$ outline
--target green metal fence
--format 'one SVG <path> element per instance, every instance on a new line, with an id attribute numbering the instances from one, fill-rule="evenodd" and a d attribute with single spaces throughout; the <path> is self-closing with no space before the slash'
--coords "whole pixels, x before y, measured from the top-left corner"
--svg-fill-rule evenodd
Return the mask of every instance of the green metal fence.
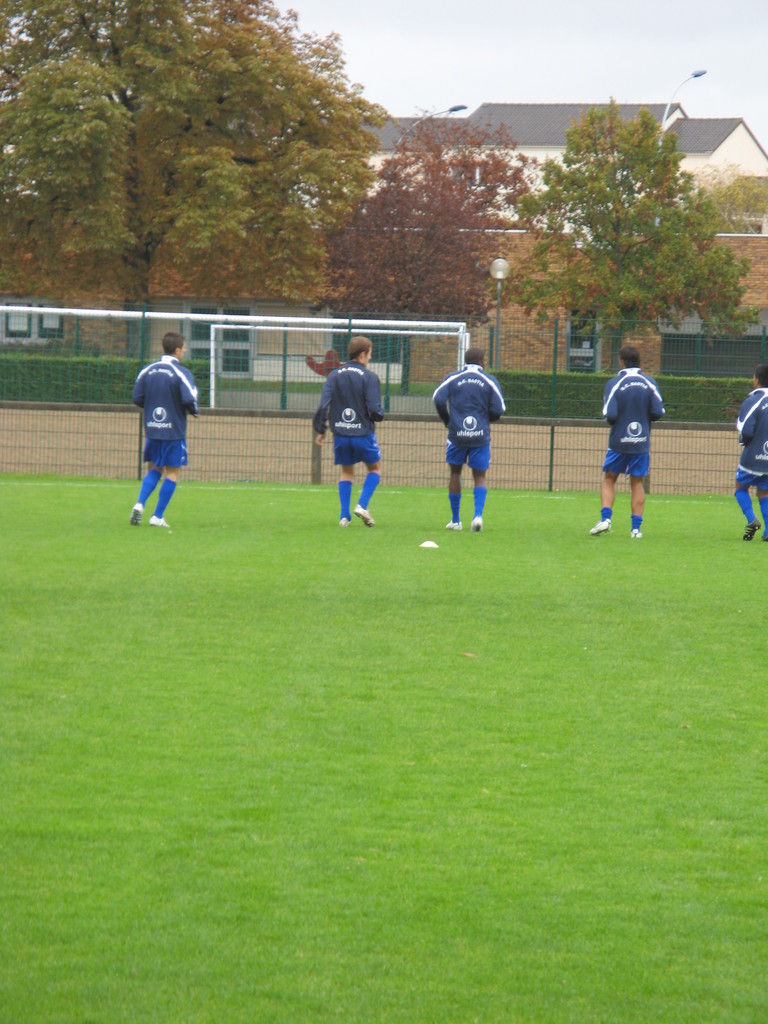
<path id="1" fill-rule="evenodd" d="M 141 471 L 140 417 L 129 401 L 133 382 L 141 366 L 159 356 L 161 335 L 171 328 L 187 336 L 189 361 L 200 387 L 202 415 L 190 428 L 188 478 L 328 483 L 335 478 L 331 449 L 312 445 L 311 420 L 327 371 L 344 358 L 351 333 L 365 333 L 351 318 L 322 328 L 322 317 L 265 324 L 246 314 L 209 315 L 167 311 L 79 311 L 0 306 L 0 472 L 52 472 L 133 477 Z M 699 326 L 684 330 L 642 323 L 612 335 L 593 322 L 555 319 L 546 322 L 504 316 L 497 338 L 492 323 L 469 325 L 464 335 L 460 319 L 417 331 L 395 319 L 374 329 L 374 368 L 380 376 L 388 416 L 378 432 L 384 458 L 384 481 L 399 485 L 441 485 L 444 481 L 444 429 L 435 415 L 430 396 L 441 379 L 457 365 L 459 349 L 470 340 L 490 353 L 507 402 L 507 414 L 495 428 L 490 482 L 493 486 L 562 489 L 597 488 L 607 435 L 600 413 L 605 380 L 617 369 L 619 344 L 630 339 L 640 347 L 644 369 L 658 379 L 668 414 L 655 431 L 651 478 L 653 490 L 730 491 L 738 453 L 734 422 L 741 402 L 750 389 L 754 366 L 766 358 L 766 326 L 755 324 L 739 338 L 710 337 Z"/>

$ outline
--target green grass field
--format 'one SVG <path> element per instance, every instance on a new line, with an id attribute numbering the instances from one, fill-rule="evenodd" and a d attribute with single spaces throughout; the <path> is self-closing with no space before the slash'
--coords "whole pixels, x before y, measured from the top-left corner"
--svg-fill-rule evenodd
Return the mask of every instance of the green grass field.
<path id="1" fill-rule="evenodd" d="M 447 534 L 448 502 L 443 490 L 379 490 L 372 506 L 378 526 L 338 529 L 335 488 L 181 484 L 167 514 L 173 533 L 127 525 L 136 482 L 0 477 L 3 582 L 0 593 L 0 1020 L 5 1024 L 272 1024 L 319 1022 L 415 1024 L 576 1024 L 764 1022 L 768 1019 L 768 826 L 766 814 L 768 704 L 762 675 L 762 594 L 768 568 L 768 544 L 742 542 L 743 519 L 731 497 L 649 498 L 642 541 L 629 540 L 628 494 L 619 494 L 611 535 L 588 537 L 599 510 L 598 495 L 490 492 L 482 535 L 468 532 L 471 497 L 464 497 L 465 532 Z"/>

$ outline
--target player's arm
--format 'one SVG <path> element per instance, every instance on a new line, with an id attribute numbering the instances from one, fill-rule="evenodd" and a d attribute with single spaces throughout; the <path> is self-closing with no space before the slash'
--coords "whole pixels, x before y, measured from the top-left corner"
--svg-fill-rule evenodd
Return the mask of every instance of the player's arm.
<path id="1" fill-rule="evenodd" d="M 380 382 L 377 376 L 372 374 L 366 377 L 365 383 L 364 398 L 366 410 L 369 419 L 374 422 L 379 422 L 384 419 L 385 413 L 381 400 Z"/>
<path id="2" fill-rule="evenodd" d="M 649 415 L 652 421 L 656 421 L 665 415 L 665 409 L 663 403 L 662 397 L 656 385 L 652 381 L 651 386 L 651 402 Z"/>
<path id="3" fill-rule="evenodd" d="M 755 429 L 756 425 L 754 417 L 749 417 L 745 422 L 739 433 L 739 441 L 741 445 L 746 446 L 751 442 L 755 435 Z"/>
<path id="4" fill-rule="evenodd" d="M 505 403 L 500 389 L 496 381 L 492 380 L 492 385 L 490 393 L 491 398 L 488 415 L 490 422 L 497 422 L 506 410 Z"/>
<path id="5" fill-rule="evenodd" d="M 182 405 L 186 412 L 196 417 L 199 415 L 199 406 L 196 393 L 192 396 L 182 397 Z"/>
<path id="6" fill-rule="evenodd" d="M 143 408 L 145 403 L 144 380 L 143 374 L 140 374 L 137 378 L 134 385 L 132 393 L 132 403 L 141 408 Z"/>
<path id="7" fill-rule="evenodd" d="M 607 422 L 612 426 L 616 421 L 619 414 L 618 403 L 616 399 L 616 394 L 618 390 L 618 384 L 609 390 L 609 386 L 606 386 L 606 392 L 604 397 L 604 401 L 602 413 Z"/>
<path id="8" fill-rule="evenodd" d="M 181 399 L 183 407 L 186 411 L 194 416 L 198 416 L 199 412 L 198 390 L 195 384 L 194 379 L 190 371 L 184 370 L 181 381 Z"/>
<path id="9" fill-rule="evenodd" d="M 739 433 L 739 439 L 742 444 L 748 444 L 754 437 L 757 430 L 758 422 L 758 416 L 761 404 L 765 397 L 764 393 L 760 392 L 752 392 L 743 403 L 736 426 Z"/>
<path id="10" fill-rule="evenodd" d="M 322 438 L 326 431 L 332 392 L 332 381 L 335 371 L 325 379 L 323 386 L 319 404 L 313 418 L 313 428 L 317 436 L 317 443 L 322 443 Z"/>
<path id="11" fill-rule="evenodd" d="M 433 401 L 438 415 L 447 428 L 450 422 L 449 412 L 448 391 L 442 385 L 437 388 L 433 394 Z"/>

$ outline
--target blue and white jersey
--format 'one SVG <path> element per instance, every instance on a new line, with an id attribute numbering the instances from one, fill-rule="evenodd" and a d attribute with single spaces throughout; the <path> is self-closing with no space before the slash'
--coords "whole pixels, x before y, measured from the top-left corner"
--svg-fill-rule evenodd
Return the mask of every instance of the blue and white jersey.
<path id="1" fill-rule="evenodd" d="M 752 391 L 742 404 L 736 426 L 739 433 L 739 441 L 744 447 L 738 466 L 751 474 L 761 475 L 768 474 L 768 388 L 759 388 Z"/>
<path id="2" fill-rule="evenodd" d="M 315 433 L 324 434 L 328 422 L 333 435 L 345 437 L 364 437 L 374 432 L 374 423 L 383 420 L 385 413 L 381 403 L 380 381 L 376 373 L 370 370 L 357 360 L 352 360 L 331 371 L 324 384 L 319 405 L 312 420 Z"/>
<path id="3" fill-rule="evenodd" d="M 611 426 L 608 445 L 611 450 L 630 455 L 646 454 L 650 451 L 651 424 L 665 414 L 662 397 L 654 379 L 643 373 L 639 367 L 628 367 L 621 370 L 618 375 L 607 382 L 604 392 L 603 415 Z"/>
<path id="4" fill-rule="evenodd" d="M 142 368 L 133 387 L 132 402 L 144 410 L 144 426 L 146 438 L 154 440 L 179 440 L 186 438 L 187 414 L 197 416 L 199 412 L 197 389 L 192 372 L 180 364 L 176 358 L 165 354 L 160 360 Z"/>
<path id="5" fill-rule="evenodd" d="M 499 419 L 506 409 L 499 383 L 495 377 L 485 372 L 481 366 L 476 364 L 466 364 L 462 369 L 448 374 L 434 392 L 432 397 L 438 414 L 448 429 L 448 441 L 462 447 L 479 447 L 490 443 L 490 423 Z"/>

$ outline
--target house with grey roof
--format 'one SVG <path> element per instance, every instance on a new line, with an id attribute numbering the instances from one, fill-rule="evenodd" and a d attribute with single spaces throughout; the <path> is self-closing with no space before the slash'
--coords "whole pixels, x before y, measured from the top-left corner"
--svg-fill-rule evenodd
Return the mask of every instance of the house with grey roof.
<path id="1" fill-rule="evenodd" d="M 742 118 L 689 118 L 680 104 L 675 102 L 669 109 L 666 131 L 674 131 L 678 138 L 678 149 L 684 154 L 682 168 L 695 174 L 730 171 L 761 177 L 768 177 L 768 155 Z M 541 162 L 561 157 L 566 145 L 566 132 L 573 123 L 579 121 L 588 109 L 608 105 L 586 103 L 540 104 L 484 103 L 465 118 L 435 118 L 436 123 L 447 126 L 463 119 L 479 132 L 504 130 L 516 143 L 518 151 Z M 394 150 L 402 137 L 414 128 L 421 118 L 396 118 L 388 121 L 380 131 L 380 158 Z M 644 106 L 660 123 L 666 110 L 665 104 L 619 104 L 619 109 L 624 119 L 632 119 Z"/>

